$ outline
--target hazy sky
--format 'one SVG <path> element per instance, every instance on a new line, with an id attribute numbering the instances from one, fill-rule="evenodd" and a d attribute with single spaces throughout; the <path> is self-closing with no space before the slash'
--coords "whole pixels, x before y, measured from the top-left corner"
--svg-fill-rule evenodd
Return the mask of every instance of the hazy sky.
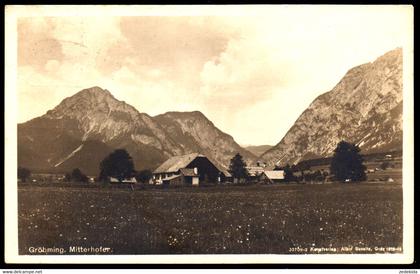
<path id="1" fill-rule="evenodd" d="M 200 110 L 221 130 L 231 135 L 240 144 L 277 144 L 297 118 L 317 96 L 332 89 L 351 67 L 373 61 L 385 52 L 404 45 L 407 33 L 406 26 L 407 7 L 390 6 L 336 7 L 288 6 L 267 9 L 271 12 L 248 15 L 237 12 L 235 16 L 134 16 L 56 17 L 52 16 L 22 17 L 18 20 L 18 75 L 19 123 L 44 114 L 60 103 L 62 99 L 90 86 L 99 86 L 110 91 L 117 99 L 126 101 L 142 112 L 155 115 L 169 111 L 185 111 Z"/>

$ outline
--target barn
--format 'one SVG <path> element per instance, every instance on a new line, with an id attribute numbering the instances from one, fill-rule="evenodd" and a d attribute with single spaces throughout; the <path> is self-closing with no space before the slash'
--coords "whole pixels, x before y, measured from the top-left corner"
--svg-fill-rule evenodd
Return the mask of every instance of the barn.
<path id="1" fill-rule="evenodd" d="M 271 170 L 267 171 L 263 171 L 260 176 L 260 182 L 270 184 L 283 182 L 284 180 L 284 170 Z"/>
<path id="2" fill-rule="evenodd" d="M 205 156 L 197 153 L 171 157 L 159 166 L 153 173 L 153 181 L 157 184 L 184 185 L 198 185 L 202 182 L 220 182 L 223 175 L 222 171 Z"/>

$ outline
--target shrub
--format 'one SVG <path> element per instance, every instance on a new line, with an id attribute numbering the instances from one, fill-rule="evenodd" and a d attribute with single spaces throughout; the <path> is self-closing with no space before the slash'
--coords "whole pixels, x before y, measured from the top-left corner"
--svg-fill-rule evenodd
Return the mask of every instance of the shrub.
<path id="1" fill-rule="evenodd" d="M 148 183 L 152 177 L 153 176 L 152 171 L 149 170 L 149 169 L 145 169 L 140 171 L 135 176 L 137 181 L 140 182 L 144 183 Z"/>

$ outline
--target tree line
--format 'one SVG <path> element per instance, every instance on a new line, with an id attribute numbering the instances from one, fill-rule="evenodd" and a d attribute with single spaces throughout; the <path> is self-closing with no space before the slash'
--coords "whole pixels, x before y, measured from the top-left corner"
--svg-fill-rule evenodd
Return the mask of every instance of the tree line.
<path id="1" fill-rule="evenodd" d="M 330 173 L 318 170 L 311 172 L 308 164 L 304 162 L 296 165 L 276 166 L 273 170 L 284 170 L 284 181 L 288 182 L 311 181 L 324 181 L 328 178 L 334 181 L 348 182 L 349 181 L 366 181 L 366 167 L 363 163 L 363 159 L 358 146 L 344 141 L 341 141 L 337 146 L 331 159 L 329 169 Z M 125 179 L 135 177 L 138 182 L 146 183 L 149 182 L 153 175 L 151 170 L 145 169 L 138 171 L 135 170 L 133 159 L 125 149 L 116 149 L 101 161 L 99 167 L 100 172 L 95 181 L 109 182 L 111 177 L 115 178 L 120 182 L 124 181 Z M 230 160 L 229 171 L 234 181 L 245 183 L 250 182 L 250 175 L 243 157 L 238 153 Z M 65 174 L 64 181 L 71 182 L 83 182 L 87 183 L 89 179 L 79 168 L 75 168 L 70 172 Z M 18 167 L 18 178 L 25 183 L 32 173 L 29 169 L 22 167 Z M 387 163 L 380 165 L 384 169 L 388 168 L 389 165 Z M 295 175 L 300 172 L 300 176 Z"/>
<path id="2" fill-rule="evenodd" d="M 147 169 L 136 171 L 134 167 L 133 159 L 125 149 L 117 149 L 108 155 L 100 162 L 99 169 L 100 171 L 98 176 L 93 180 L 104 182 L 109 182 L 111 177 L 116 178 L 120 182 L 128 178 L 135 177 L 138 182 L 147 183 L 151 179 L 153 175 L 151 170 Z M 66 182 L 74 182 L 89 183 L 89 177 L 82 172 L 78 167 L 69 172 L 65 173 L 63 180 Z M 31 171 L 27 168 L 22 167 L 18 167 L 18 177 L 22 182 L 26 182 L 31 175 Z"/>

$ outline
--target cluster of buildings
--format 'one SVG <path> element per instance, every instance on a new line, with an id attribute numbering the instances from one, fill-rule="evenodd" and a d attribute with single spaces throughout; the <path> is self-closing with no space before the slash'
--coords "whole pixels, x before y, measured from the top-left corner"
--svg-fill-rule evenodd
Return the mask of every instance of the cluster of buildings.
<path id="1" fill-rule="evenodd" d="M 194 186 L 198 186 L 207 183 L 216 183 L 233 184 L 246 182 L 268 184 L 280 183 L 285 182 L 285 174 L 284 170 L 273 170 L 264 163 L 258 162 L 253 166 L 246 166 L 249 176 L 245 179 L 234 178 L 226 169 L 220 166 L 204 155 L 197 153 L 193 153 L 185 155 L 175 156 L 168 159 L 152 172 L 153 174 L 148 183 L 153 185 Z M 66 175 L 64 174 L 36 173 L 31 175 L 30 181 L 42 183 L 66 181 Z M 138 182 L 135 177 L 123 179 L 122 183 L 134 184 Z M 367 173 L 374 173 L 381 170 L 379 167 L 367 169 Z M 121 182 L 116 178 L 110 176 L 109 181 L 117 184 Z M 97 179 L 93 176 L 87 176 L 89 182 L 93 183 Z M 385 155 L 385 160 L 393 159 L 393 155 Z M 17 182 L 21 182 L 20 178 Z"/>
<path id="2" fill-rule="evenodd" d="M 213 163 L 209 158 L 204 155 L 196 153 L 171 157 L 159 166 L 153 173 L 153 177 L 150 182 L 154 184 L 171 185 L 188 185 L 197 186 L 204 182 L 233 183 L 237 183 L 236 178 L 232 178 L 232 175 L 226 170 Z M 247 167 L 249 175 L 249 180 L 270 184 L 284 181 L 284 170 L 266 170 L 265 166 L 258 163 L 257 166 L 251 166 Z"/>
<path id="3" fill-rule="evenodd" d="M 152 178 L 149 180 L 149 184 L 160 185 L 185 186 L 198 186 L 204 183 L 220 183 L 233 184 L 243 182 L 234 177 L 224 168 L 216 164 L 203 154 L 196 153 L 171 157 L 154 170 Z M 249 176 L 247 179 L 248 182 L 256 182 L 268 184 L 279 183 L 284 181 L 284 170 L 270 170 L 263 164 L 257 162 L 256 166 L 246 166 Z M 65 177 L 64 174 L 34 174 L 31 178 L 33 182 L 64 181 Z M 123 179 L 122 183 L 134 184 L 138 182 L 135 177 Z M 117 178 L 111 177 L 109 179 L 111 183 L 121 183 Z M 89 182 L 95 182 L 95 178 L 88 175 Z"/>

